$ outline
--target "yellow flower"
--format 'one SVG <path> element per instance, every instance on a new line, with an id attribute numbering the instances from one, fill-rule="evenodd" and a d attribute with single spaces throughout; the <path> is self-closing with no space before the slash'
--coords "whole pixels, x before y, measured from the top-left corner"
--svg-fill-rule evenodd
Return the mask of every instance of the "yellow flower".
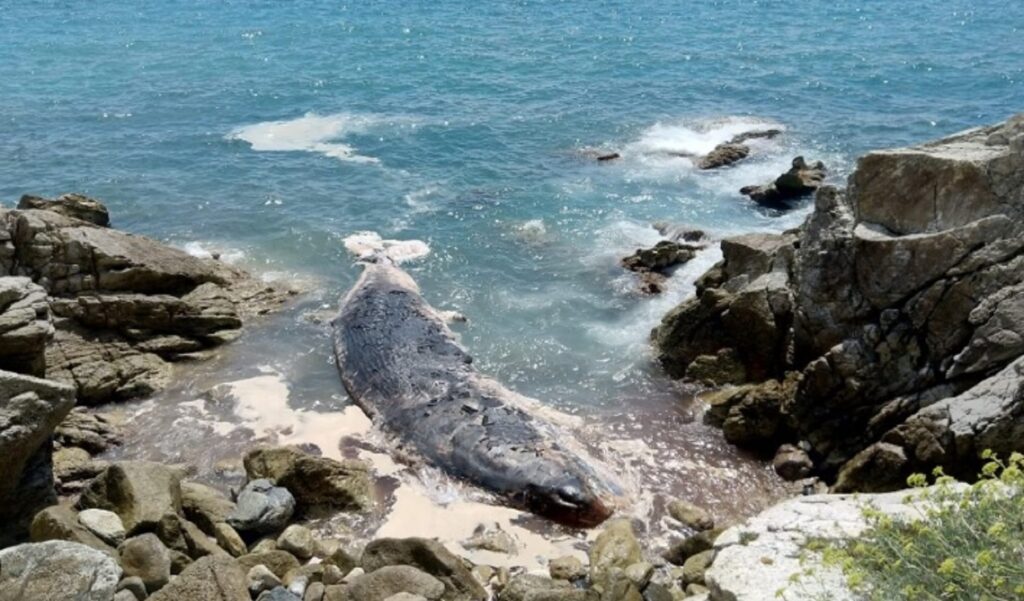
<path id="1" fill-rule="evenodd" d="M 939 574 L 946 575 L 950 575 L 955 571 L 956 567 L 956 563 L 955 559 L 951 558 L 947 558 L 940 564 L 937 570 Z"/>

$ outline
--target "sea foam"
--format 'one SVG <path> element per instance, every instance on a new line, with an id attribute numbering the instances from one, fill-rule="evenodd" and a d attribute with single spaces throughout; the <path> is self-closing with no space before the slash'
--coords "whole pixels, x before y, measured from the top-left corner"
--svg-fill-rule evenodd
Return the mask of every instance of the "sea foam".
<path id="1" fill-rule="evenodd" d="M 301 151 L 318 153 L 343 161 L 359 163 L 380 163 L 377 158 L 361 155 L 351 145 L 341 142 L 346 136 L 365 132 L 382 121 L 379 117 L 346 113 L 323 115 L 308 113 L 296 119 L 263 122 L 236 128 L 227 135 L 227 139 L 246 141 L 254 151 Z"/>
<path id="2" fill-rule="evenodd" d="M 749 117 L 726 117 L 717 119 L 692 122 L 656 123 L 643 130 L 637 139 L 625 148 L 627 154 L 656 155 L 690 155 L 699 156 L 709 153 L 719 144 L 727 142 L 737 135 L 748 132 L 771 129 L 785 129 L 781 125 L 770 121 Z"/>

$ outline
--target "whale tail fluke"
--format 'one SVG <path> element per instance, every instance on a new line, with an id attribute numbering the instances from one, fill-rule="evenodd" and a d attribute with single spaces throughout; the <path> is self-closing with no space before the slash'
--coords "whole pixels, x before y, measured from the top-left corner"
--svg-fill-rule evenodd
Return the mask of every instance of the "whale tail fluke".
<path id="1" fill-rule="evenodd" d="M 376 263 L 383 261 L 395 264 L 400 264 L 427 256 L 430 252 L 430 247 L 424 242 L 420 240 L 393 240 L 383 239 L 378 233 L 370 231 L 353 233 L 344 239 L 344 247 L 361 262 Z"/>

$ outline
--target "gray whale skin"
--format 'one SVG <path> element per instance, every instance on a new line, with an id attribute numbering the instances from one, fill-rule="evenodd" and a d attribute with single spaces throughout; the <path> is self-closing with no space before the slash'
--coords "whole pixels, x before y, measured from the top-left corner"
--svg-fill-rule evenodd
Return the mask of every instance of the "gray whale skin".
<path id="1" fill-rule="evenodd" d="M 593 527 L 613 513 L 601 496 L 610 490 L 579 457 L 557 443 L 557 429 L 523 410 L 517 394 L 477 372 L 471 357 L 457 342 L 442 318 L 422 297 L 412 277 L 383 256 L 363 263 L 365 268 L 356 285 L 342 298 L 340 312 L 332 322 L 334 346 L 341 380 L 352 399 L 373 419 L 400 438 L 428 462 L 452 475 L 498 494 L 516 505 L 558 522 L 575 527 Z"/>

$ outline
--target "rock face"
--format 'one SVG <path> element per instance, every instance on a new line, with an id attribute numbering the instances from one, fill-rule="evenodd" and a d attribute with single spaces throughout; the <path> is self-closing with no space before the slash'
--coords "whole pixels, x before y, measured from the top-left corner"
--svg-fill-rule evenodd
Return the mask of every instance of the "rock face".
<path id="1" fill-rule="evenodd" d="M 81 196 L 67 195 L 56 200 L 24 199 L 20 206 L 33 208 L 13 210 L 0 209 L 0 354 L 0 367 L 12 362 L 33 367 L 29 372 L 38 375 L 43 364 L 36 354 L 42 347 L 34 342 L 52 331 L 43 316 L 52 313 L 55 335 L 45 351 L 45 376 L 75 386 L 79 403 L 92 404 L 147 395 L 167 385 L 170 367 L 167 362 L 185 358 L 234 338 L 246 317 L 280 306 L 289 292 L 257 282 L 241 271 L 213 260 L 200 259 L 154 241 L 97 225 L 102 213 Z M 11 290 L 25 290 L 16 298 Z"/>
<path id="2" fill-rule="evenodd" d="M 828 186 L 818 191 L 813 212 L 799 231 L 723 241 L 724 261 L 700 279 L 697 295 L 668 314 L 653 335 L 662 362 L 671 374 L 682 377 L 698 357 L 731 350 L 745 366 L 747 380 L 758 384 L 724 394 L 710 415 L 735 430 L 732 439 L 748 447 L 802 441 L 817 474 L 838 478 L 837 490 L 886 490 L 901 486 L 908 473 L 940 465 L 956 476 L 974 477 L 979 451 L 989 448 L 1003 455 L 1024 447 L 1024 253 L 1024 118 L 1023 114 L 996 126 L 975 129 L 917 147 L 873 152 L 861 158 L 845 192 Z"/>
<path id="3" fill-rule="evenodd" d="M 741 189 L 740 193 L 746 195 L 759 204 L 773 208 L 786 208 L 788 202 L 804 197 L 812 193 L 820 187 L 824 181 L 827 171 L 823 163 L 819 161 L 812 164 L 807 164 L 803 157 L 797 157 L 793 159 L 791 168 L 771 183 L 764 185 L 747 186 Z"/>
<path id="4" fill-rule="evenodd" d="M 0 371 L 0 547 L 24 538 L 33 515 L 40 509 L 56 502 L 52 470 L 52 434 L 54 429 L 69 412 L 74 404 L 73 389 L 63 384 L 6 371 Z"/>
<path id="5" fill-rule="evenodd" d="M 63 541 L 51 541 L 38 543 L 28 543 L 0 550 L 0 601 L 61 601 L 72 599 L 83 601 L 108 601 L 113 598 L 122 571 L 113 558 L 104 553 L 81 544 Z"/>

